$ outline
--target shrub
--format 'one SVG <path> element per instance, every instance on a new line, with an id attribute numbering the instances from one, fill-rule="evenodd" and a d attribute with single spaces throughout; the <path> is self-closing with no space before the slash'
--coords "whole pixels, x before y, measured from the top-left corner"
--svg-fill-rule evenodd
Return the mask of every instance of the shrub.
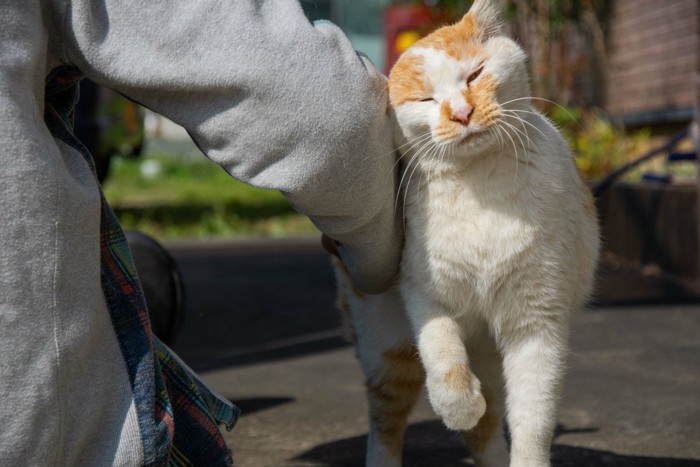
<path id="1" fill-rule="evenodd" d="M 650 141 L 650 132 L 647 128 L 627 135 L 623 128 L 618 128 L 596 111 L 587 111 L 573 108 L 553 107 L 549 113 L 549 117 L 557 124 L 568 141 L 580 170 L 588 179 L 597 179 L 609 173 L 616 168 L 631 160 L 641 152 L 648 148 Z"/>

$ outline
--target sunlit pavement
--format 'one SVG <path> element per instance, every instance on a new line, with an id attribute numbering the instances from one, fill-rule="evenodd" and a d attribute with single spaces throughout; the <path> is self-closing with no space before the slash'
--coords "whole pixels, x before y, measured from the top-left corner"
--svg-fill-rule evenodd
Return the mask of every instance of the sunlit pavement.
<path id="1" fill-rule="evenodd" d="M 174 349 L 214 387 L 241 407 L 243 415 L 235 429 L 225 435 L 239 467 L 286 466 L 359 466 L 363 464 L 367 419 L 363 379 L 351 347 L 347 346 L 334 304 L 334 281 L 328 260 L 316 238 L 283 240 L 167 243 L 182 269 L 187 292 L 188 318 Z M 690 467 L 700 465 L 700 302 L 676 284 L 654 278 L 607 272 L 602 273 L 598 304 L 579 313 L 573 327 L 571 355 L 553 453 L 554 466 Z M 414 413 L 406 436 L 405 466 L 471 466 L 468 450 L 459 436 L 444 429 L 423 399 Z"/>

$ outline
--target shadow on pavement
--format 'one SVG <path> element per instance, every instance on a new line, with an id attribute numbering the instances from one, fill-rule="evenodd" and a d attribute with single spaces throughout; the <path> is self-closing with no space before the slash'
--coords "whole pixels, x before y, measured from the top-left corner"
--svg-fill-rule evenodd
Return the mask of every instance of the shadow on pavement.
<path id="1" fill-rule="evenodd" d="M 428 421 L 408 425 L 405 437 L 403 466 L 408 467 L 428 466 L 443 467 L 452 467 L 474 465 L 467 461 L 468 450 L 461 436 L 457 433 L 446 430 L 440 421 Z M 366 448 L 366 436 L 356 436 L 317 446 L 292 460 L 311 462 L 318 465 L 326 465 L 336 467 L 356 467 L 364 464 Z"/>
<path id="2" fill-rule="evenodd" d="M 659 467 L 698 467 L 698 460 L 650 457 L 630 456 L 621 455 L 610 452 L 585 448 L 562 445 L 554 445 L 552 453 L 552 467 L 559 467 Z"/>
<path id="3" fill-rule="evenodd" d="M 403 463 L 404 467 L 453 467 L 474 466 L 469 457 L 469 451 L 459 434 L 447 431 L 438 420 L 411 424 L 407 429 L 404 446 Z M 554 444 L 552 450 L 552 467 L 698 467 L 698 460 L 632 456 L 621 455 L 606 451 L 563 445 Z M 291 460 L 310 462 L 316 465 L 326 465 L 336 467 L 355 467 L 364 463 L 364 455 L 366 448 L 366 436 L 359 436 L 339 440 L 315 447 Z M 556 436 L 567 433 L 584 433 L 598 430 L 589 428 L 568 429 L 558 426 Z"/>
<path id="4" fill-rule="evenodd" d="M 262 397 L 260 398 L 239 399 L 232 401 L 241 411 L 241 417 L 245 417 L 254 413 L 290 403 L 294 403 L 295 399 L 290 397 Z"/>

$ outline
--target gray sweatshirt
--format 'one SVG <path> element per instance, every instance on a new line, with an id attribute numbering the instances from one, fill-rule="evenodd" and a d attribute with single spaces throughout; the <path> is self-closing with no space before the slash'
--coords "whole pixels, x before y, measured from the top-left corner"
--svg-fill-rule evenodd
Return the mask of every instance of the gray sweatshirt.
<path id="1" fill-rule="evenodd" d="M 384 79 L 367 60 L 359 58 L 341 31 L 331 24 L 310 25 L 295 0 L 3 0 L 0 4 L 0 203 L 0 398 L 0 419 L 5 421 L 0 434 L 0 457 L 6 465 L 67 465 L 140 464 L 132 394 L 100 286 L 99 221 L 100 212 L 99 189 L 86 162 L 78 152 L 51 136 L 42 120 L 44 81 L 51 68 L 63 64 L 78 67 L 88 78 L 120 92 L 185 127 L 201 150 L 235 177 L 256 186 L 280 190 L 299 211 L 309 216 L 318 228 L 344 245 L 339 249 L 357 285 L 370 292 L 386 289 L 398 270 L 402 234 L 394 210 L 396 182 Z"/>

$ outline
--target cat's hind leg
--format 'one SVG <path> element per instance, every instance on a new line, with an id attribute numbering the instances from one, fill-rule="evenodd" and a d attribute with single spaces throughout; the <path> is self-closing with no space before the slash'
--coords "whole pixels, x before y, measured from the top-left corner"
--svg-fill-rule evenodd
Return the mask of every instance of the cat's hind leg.
<path id="1" fill-rule="evenodd" d="M 484 330 L 478 340 L 472 341 L 468 351 L 472 362 L 472 369 L 481 381 L 481 390 L 486 402 L 486 411 L 475 427 L 465 433 L 465 438 L 475 462 L 476 467 L 506 467 L 509 463 L 509 451 L 503 427 L 505 412 L 505 402 L 501 355 L 488 331 Z"/>
<path id="2" fill-rule="evenodd" d="M 359 361 L 365 375 L 369 410 L 369 426 L 366 465 L 370 467 L 400 467 L 404 434 L 409 415 L 422 389 L 425 377 L 413 338 L 413 334 L 398 291 L 394 288 L 380 295 L 366 295 L 354 289 L 343 269 L 336 269 L 339 288 L 338 304 L 352 328 L 351 336 L 355 342 Z"/>
<path id="3" fill-rule="evenodd" d="M 413 342 L 404 342 L 386 350 L 382 355 L 383 362 L 367 379 L 367 384 L 370 419 L 370 427 L 368 435 L 367 466 L 378 467 L 401 465 L 403 442 L 408 416 L 422 388 L 424 380 L 424 373 Z"/>

